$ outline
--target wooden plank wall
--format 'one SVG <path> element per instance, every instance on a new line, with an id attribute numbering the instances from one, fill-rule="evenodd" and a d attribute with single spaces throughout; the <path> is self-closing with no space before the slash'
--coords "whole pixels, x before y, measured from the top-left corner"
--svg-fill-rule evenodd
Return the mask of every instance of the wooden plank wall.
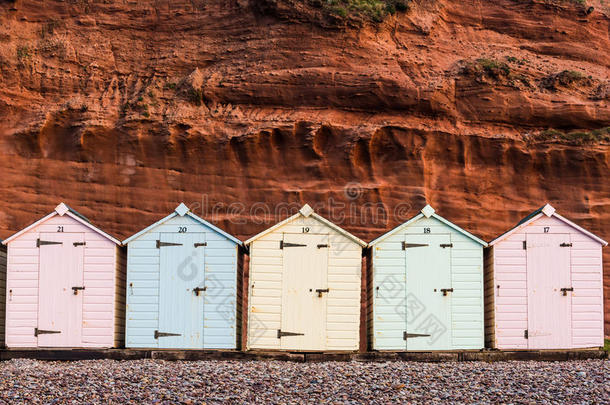
<path id="1" fill-rule="evenodd" d="M 493 258 L 494 256 L 493 247 L 489 247 L 484 250 L 484 264 L 485 268 L 484 273 L 484 283 L 485 293 L 484 297 L 485 313 L 485 347 L 490 348 L 496 348 L 495 331 L 495 294 Z"/>
<path id="2" fill-rule="evenodd" d="M 116 263 L 115 288 L 115 312 L 114 333 L 115 347 L 125 347 L 125 319 L 126 313 L 125 309 L 126 305 L 126 267 L 127 257 L 126 248 L 117 246 L 116 251 L 117 259 Z"/>

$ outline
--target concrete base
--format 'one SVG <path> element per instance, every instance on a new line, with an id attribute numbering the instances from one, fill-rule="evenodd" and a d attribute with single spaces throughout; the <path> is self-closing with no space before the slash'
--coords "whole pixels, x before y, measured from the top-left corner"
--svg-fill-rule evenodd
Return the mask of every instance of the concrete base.
<path id="1" fill-rule="evenodd" d="M 102 359 L 123 360 L 152 359 L 174 361 L 192 361 L 205 360 L 220 361 L 227 360 L 250 361 L 267 361 L 271 360 L 301 362 L 347 361 L 372 362 L 397 361 L 441 362 L 483 361 L 487 362 L 508 361 L 560 361 L 594 359 L 604 359 L 608 357 L 608 353 L 600 349 L 574 350 L 509 351 L 462 351 L 440 352 L 378 352 L 356 353 L 298 353 L 275 351 L 260 351 L 192 350 L 106 349 L 7 349 L 0 351 L 0 360 L 6 360 L 24 358 L 41 360 L 58 361 L 95 360 Z"/>

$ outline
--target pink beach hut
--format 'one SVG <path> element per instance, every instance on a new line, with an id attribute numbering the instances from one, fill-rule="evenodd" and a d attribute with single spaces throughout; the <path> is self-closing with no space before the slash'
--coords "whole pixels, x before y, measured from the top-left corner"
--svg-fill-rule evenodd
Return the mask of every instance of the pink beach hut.
<path id="1" fill-rule="evenodd" d="M 94 226 L 83 216 L 61 202 L 52 213 L 2 242 L 8 247 L 6 294 L 6 345 L 10 348 L 64 347 L 77 348 L 109 348 L 122 345 L 124 332 L 125 273 L 123 255 L 119 241 Z"/>
<path id="2" fill-rule="evenodd" d="M 607 242 L 558 214 L 553 207 L 548 204 L 526 217 L 515 227 L 491 242 L 486 252 L 485 268 L 486 346 L 499 349 L 563 349 L 586 348 L 603 346 L 604 334 L 602 248 Z"/>

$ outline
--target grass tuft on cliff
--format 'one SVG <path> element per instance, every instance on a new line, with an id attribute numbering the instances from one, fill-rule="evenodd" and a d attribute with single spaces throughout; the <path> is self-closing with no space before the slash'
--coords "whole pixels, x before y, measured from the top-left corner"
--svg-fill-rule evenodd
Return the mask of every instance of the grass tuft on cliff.
<path id="1" fill-rule="evenodd" d="M 583 144 L 610 142 L 610 126 L 590 131 L 574 131 L 566 132 L 555 129 L 547 129 L 537 134 L 536 139 L 543 141 L 556 141 L 582 145 Z"/>
<path id="2" fill-rule="evenodd" d="M 369 20 L 375 22 L 382 22 L 388 15 L 392 15 L 398 12 L 403 12 L 408 11 L 410 0 L 307 0 L 313 7 L 320 7 L 329 13 L 342 18 L 357 17 Z"/>

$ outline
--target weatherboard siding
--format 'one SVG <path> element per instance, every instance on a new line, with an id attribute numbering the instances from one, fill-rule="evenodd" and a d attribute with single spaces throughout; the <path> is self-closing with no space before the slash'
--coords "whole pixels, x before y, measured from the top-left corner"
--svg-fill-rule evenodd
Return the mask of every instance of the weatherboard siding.
<path id="1" fill-rule="evenodd" d="M 126 346 L 133 348 L 159 348 L 159 340 L 154 338 L 154 331 L 159 329 L 160 249 L 156 249 L 156 241 L 160 239 L 160 233 L 177 233 L 178 226 L 186 226 L 189 233 L 205 233 L 207 245 L 205 249 L 205 285 L 209 287 L 204 293 L 204 327 L 203 348 L 230 349 L 236 348 L 236 299 L 238 249 L 237 244 L 189 216 L 176 216 L 143 234 L 128 244 L 126 332 Z"/>
<path id="2" fill-rule="evenodd" d="M 63 233 L 83 233 L 85 237 L 83 272 L 83 284 L 86 288 L 78 294 L 83 294 L 82 333 L 81 344 L 77 347 L 98 348 L 109 348 L 115 345 L 114 311 L 117 292 L 114 286 L 117 262 L 116 244 L 98 233 L 67 215 L 56 215 L 13 240 L 8 245 L 7 282 L 7 295 L 6 342 L 8 347 L 37 347 L 37 339 L 34 335 L 34 330 L 38 325 L 38 291 L 39 249 L 35 246 L 40 233 L 56 233 L 59 226 L 63 226 Z"/>
<path id="3" fill-rule="evenodd" d="M 455 291 L 451 295 L 451 323 L 448 327 L 448 331 L 451 335 L 452 349 L 479 349 L 484 347 L 483 261 L 483 249 L 480 244 L 433 217 L 427 218 L 423 217 L 373 246 L 373 316 L 372 321 L 374 329 L 372 347 L 376 350 L 405 350 L 405 342 L 401 336 L 407 325 L 403 314 L 408 304 L 406 294 L 406 273 L 405 252 L 401 248 L 406 235 L 423 235 L 423 228 L 430 228 L 430 235 L 450 234 L 452 245 L 451 252 L 451 283 Z"/>
<path id="4" fill-rule="evenodd" d="M 277 337 L 277 330 L 281 329 L 283 252 L 278 246 L 284 234 L 302 234 L 302 227 L 309 227 L 311 234 L 329 234 L 328 279 L 328 288 L 326 312 L 326 351 L 356 351 L 359 347 L 362 247 L 350 239 L 314 218 L 299 216 L 290 222 L 252 242 L 250 249 L 250 270 L 247 349 L 280 349 L 280 341 Z"/>

